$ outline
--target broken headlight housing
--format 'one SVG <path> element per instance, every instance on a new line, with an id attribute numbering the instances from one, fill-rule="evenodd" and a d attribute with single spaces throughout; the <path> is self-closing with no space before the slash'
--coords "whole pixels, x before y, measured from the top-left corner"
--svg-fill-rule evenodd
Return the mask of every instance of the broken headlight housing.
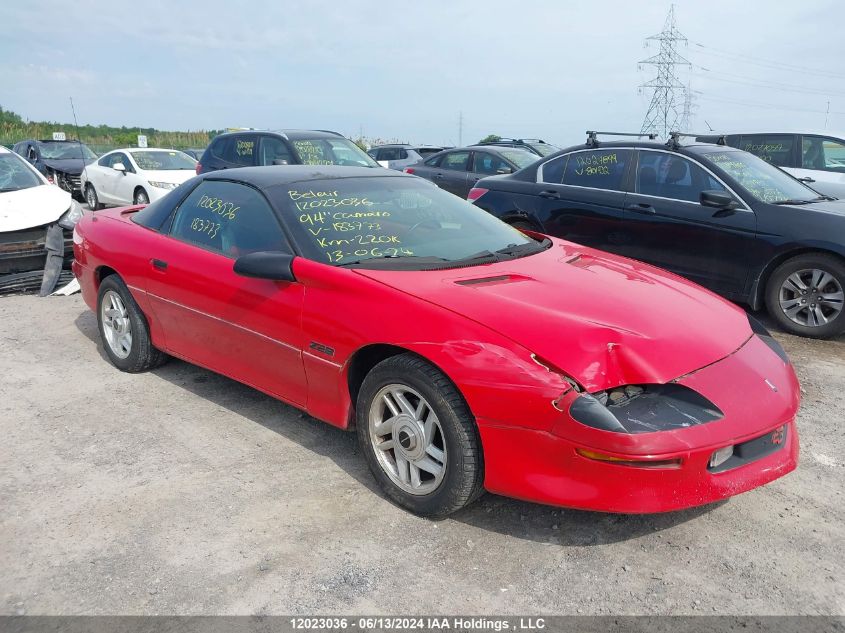
<path id="1" fill-rule="evenodd" d="M 58 221 L 59 226 L 71 231 L 83 216 L 83 211 L 81 206 L 73 199 L 69 208 L 61 217 Z"/>
<path id="2" fill-rule="evenodd" d="M 572 402 L 569 411 L 571 417 L 582 424 L 605 431 L 630 434 L 675 430 L 703 424 L 721 419 L 724 413 L 706 398 L 689 388 L 675 383 L 663 384 L 627 385 L 592 394 L 582 393 Z"/>

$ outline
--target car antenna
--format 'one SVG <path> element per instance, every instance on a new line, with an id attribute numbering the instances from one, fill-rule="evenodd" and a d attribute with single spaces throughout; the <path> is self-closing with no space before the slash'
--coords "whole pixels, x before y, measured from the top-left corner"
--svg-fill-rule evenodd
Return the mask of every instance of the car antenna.
<path id="1" fill-rule="evenodd" d="M 72 97 L 69 96 L 70 103 L 77 137 L 77 141 L 79 145 L 80 151 L 80 157 L 83 163 L 83 172 L 87 181 L 87 164 L 85 160 L 84 153 L 82 149 L 82 145 L 77 118 L 75 112 L 75 108 L 73 102 Z M 79 194 L 84 196 L 84 194 L 81 190 Z M 73 193 L 71 193 L 72 198 L 73 200 Z"/>

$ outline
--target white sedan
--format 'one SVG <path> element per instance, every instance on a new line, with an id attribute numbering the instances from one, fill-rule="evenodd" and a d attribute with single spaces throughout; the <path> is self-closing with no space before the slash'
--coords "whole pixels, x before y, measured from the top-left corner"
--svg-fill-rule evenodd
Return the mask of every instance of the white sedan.
<path id="1" fill-rule="evenodd" d="M 106 204 L 114 205 L 146 204 L 162 197 L 180 184 L 194 176 L 197 162 L 185 153 L 175 150 L 152 148 L 126 148 L 112 151 L 104 155 L 96 161 L 86 166 L 81 175 L 81 184 L 88 206 L 93 210 L 98 210 Z"/>

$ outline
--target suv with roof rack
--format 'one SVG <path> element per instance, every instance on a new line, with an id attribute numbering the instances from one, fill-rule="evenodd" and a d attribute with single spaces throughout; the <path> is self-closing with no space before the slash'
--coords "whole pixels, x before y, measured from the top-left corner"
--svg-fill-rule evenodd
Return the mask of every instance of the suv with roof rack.
<path id="1" fill-rule="evenodd" d="M 493 141 L 487 141 L 476 143 L 481 146 L 487 145 L 509 147 L 513 147 L 525 149 L 541 157 L 547 156 L 562 149 L 546 142 L 540 139 L 517 139 L 501 137 L 497 140 Z"/>
<path id="2" fill-rule="evenodd" d="M 598 140 L 599 132 L 589 132 L 587 143 L 567 148 L 512 174 L 483 178 L 471 189 L 468 200 L 518 228 L 544 233 L 660 266 L 686 277 L 730 299 L 750 305 L 755 310 L 765 306 L 780 326 L 793 333 L 822 339 L 845 332 L 845 203 L 814 191 L 785 172 L 750 153 L 728 146 L 695 142 L 682 146 L 680 138 L 692 135 L 673 134 L 667 144 L 651 140 Z M 588 249 L 577 265 L 591 266 Z"/>
<path id="3" fill-rule="evenodd" d="M 323 130 L 283 130 L 277 131 L 243 130 L 221 134 L 213 139 L 196 166 L 196 174 L 223 169 L 253 166 L 302 164 L 313 165 L 336 165 L 379 168 L 378 164 L 352 141 L 335 132 Z"/>

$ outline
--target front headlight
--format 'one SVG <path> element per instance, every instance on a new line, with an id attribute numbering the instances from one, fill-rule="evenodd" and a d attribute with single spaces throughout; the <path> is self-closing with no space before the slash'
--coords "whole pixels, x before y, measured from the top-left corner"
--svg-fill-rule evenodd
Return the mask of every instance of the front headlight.
<path id="1" fill-rule="evenodd" d="M 708 423 L 722 418 L 723 414 L 716 405 L 700 394 L 680 384 L 664 384 L 628 385 L 593 394 L 583 393 L 572 402 L 568 413 L 574 420 L 591 427 L 607 431 L 632 434 L 672 430 Z"/>
<path id="2" fill-rule="evenodd" d="M 72 200 L 70 207 L 62 216 L 58 221 L 59 226 L 71 231 L 83 216 L 83 211 L 81 206 L 74 200 Z"/>
<path id="3" fill-rule="evenodd" d="M 149 181 L 149 184 L 154 187 L 169 190 L 175 189 L 178 185 L 174 183 L 163 182 L 157 181 Z"/>

